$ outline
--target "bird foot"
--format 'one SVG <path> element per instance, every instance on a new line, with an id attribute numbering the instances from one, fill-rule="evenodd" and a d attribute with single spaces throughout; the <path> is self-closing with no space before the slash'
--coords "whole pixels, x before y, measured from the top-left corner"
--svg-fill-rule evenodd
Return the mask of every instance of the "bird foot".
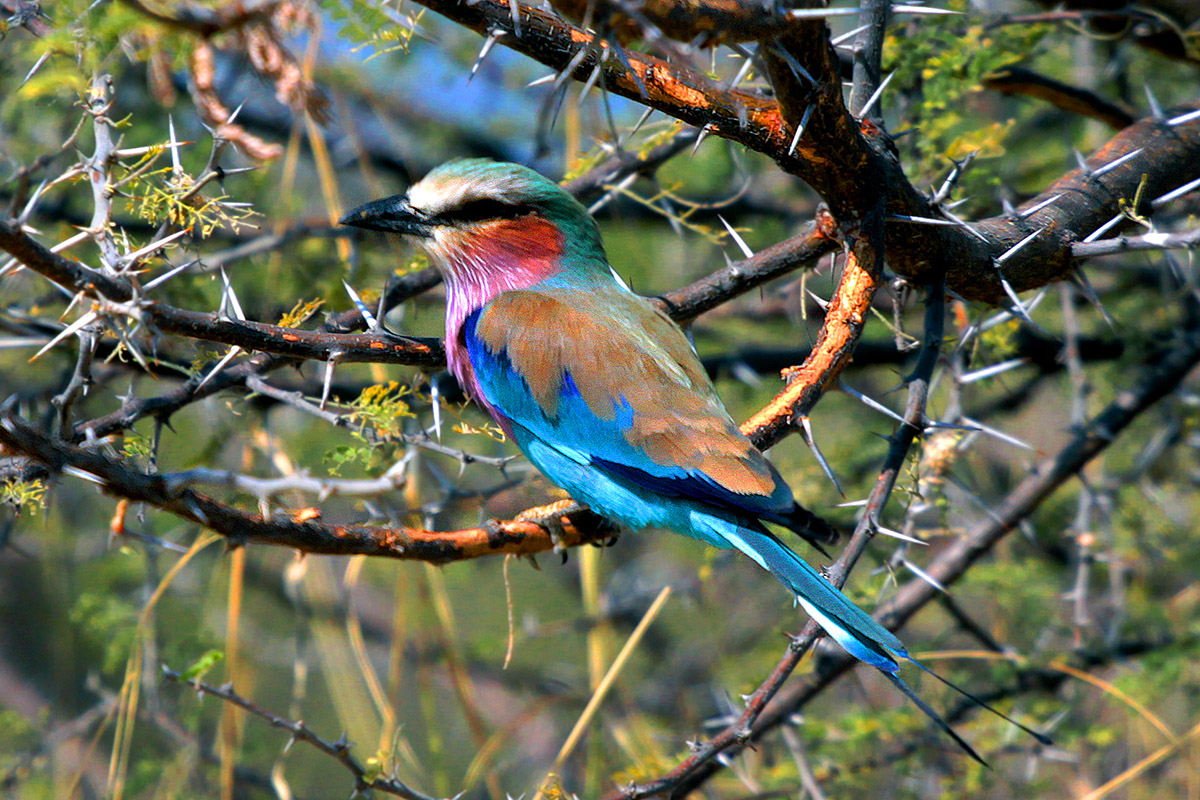
<path id="1" fill-rule="evenodd" d="M 563 541 L 568 532 L 569 521 L 565 516 L 585 507 L 575 501 L 568 499 L 529 509 L 517 515 L 515 519 L 521 521 L 533 522 L 547 531 L 554 546 L 554 552 L 560 554 L 565 562 L 567 549 Z"/>
<path id="2" fill-rule="evenodd" d="M 567 545 L 590 543 L 597 547 L 610 546 L 618 539 L 619 527 L 615 522 L 594 512 L 586 505 L 570 499 L 566 499 L 527 510 L 516 516 L 517 520 L 535 523 L 544 528 L 549 534 L 554 545 L 554 551 L 561 554 L 565 563 Z"/>

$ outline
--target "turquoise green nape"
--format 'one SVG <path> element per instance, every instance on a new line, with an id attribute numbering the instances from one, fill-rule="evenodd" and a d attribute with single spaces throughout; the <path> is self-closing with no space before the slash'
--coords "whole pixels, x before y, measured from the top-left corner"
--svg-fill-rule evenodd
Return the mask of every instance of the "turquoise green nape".
<path id="1" fill-rule="evenodd" d="M 598 228 L 585 206 L 551 179 L 532 169 L 518 164 L 482 158 L 470 158 L 450 161 L 432 169 L 422 181 L 444 185 L 475 183 L 482 186 L 491 184 L 502 188 L 506 202 L 530 204 L 559 224 L 570 224 L 577 228 L 581 227 Z"/>

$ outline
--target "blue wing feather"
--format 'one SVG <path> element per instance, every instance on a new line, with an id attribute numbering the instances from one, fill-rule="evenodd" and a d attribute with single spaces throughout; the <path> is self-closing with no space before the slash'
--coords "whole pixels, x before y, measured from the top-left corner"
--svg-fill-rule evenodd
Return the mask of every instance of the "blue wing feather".
<path id="1" fill-rule="evenodd" d="M 632 484 L 666 496 L 703 502 L 754 519 L 761 517 L 771 519 L 788 513 L 794 506 L 790 492 L 781 480 L 777 480 L 778 491 L 769 496 L 741 494 L 724 488 L 702 472 L 654 461 L 642 450 L 630 443 L 625 434 L 633 424 L 633 410 L 622 394 L 613 397 L 611 418 L 599 418 L 585 401 L 570 371 L 565 369 L 554 415 L 548 415 L 533 397 L 525 381 L 513 366 L 506 350 L 494 352 L 477 336 L 477 327 L 486 307 L 471 314 L 463 325 L 462 334 L 476 377 L 488 403 L 523 430 L 522 436 L 531 436 L 569 456 L 578 463 L 586 464 Z"/>

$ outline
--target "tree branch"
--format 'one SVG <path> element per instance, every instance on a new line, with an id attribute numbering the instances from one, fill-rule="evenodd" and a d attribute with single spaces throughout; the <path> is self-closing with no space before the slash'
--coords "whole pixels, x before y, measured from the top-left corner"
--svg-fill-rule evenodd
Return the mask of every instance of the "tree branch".
<path id="1" fill-rule="evenodd" d="M 950 586 L 1064 483 L 1079 474 L 1081 469 L 1111 444 L 1134 420 L 1181 384 L 1200 361 L 1200 331 L 1191 328 L 1177 339 L 1171 350 L 1144 371 L 1133 387 L 1123 392 L 1051 458 L 1039 465 L 982 521 L 937 556 L 926 571 L 940 585 Z M 755 719 L 751 727 L 738 726 L 739 736 L 729 746 L 739 748 L 760 739 L 764 734 L 787 721 L 799 709 L 856 665 L 855 660 L 843 651 L 832 648 L 822 651 L 819 665 L 776 697 L 775 702 Z M 890 630 L 897 630 L 940 593 L 928 581 L 916 577 L 904 586 L 875 613 Z M 679 798 L 700 787 L 723 765 L 717 759 L 713 758 L 692 765 L 686 774 L 677 775 L 682 765 L 662 780 L 649 785 L 656 791 L 639 791 L 631 797 L 645 797 L 668 792 Z M 605 800 L 632 800 L 627 792 L 611 793 Z M 795 660 L 793 644 L 780 662 L 781 667 Z M 775 682 L 775 672 L 763 685 Z M 808 644 L 803 635 L 796 640 Z"/>
<path id="2" fill-rule="evenodd" d="M 0 443 L 13 454 L 27 455 L 57 474 L 69 468 L 73 474 L 95 481 L 113 496 L 152 505 L 210 529 L 228 538 L 236 546 L 254 543 L 288 547 L 302 552 L 332 555 L 366 555 L 441 564 L 496 554 L 528 555 L 587 543 L 599 544 L 612 538 L 615 528 L 610 522 L 578 504 L 553 504 L 524 512 L 529 518 L 552 518 L 562 526 L 561 537 L 538 522 L 521 519 L 456 531 L 436 532 L 421 529 L 363 525 L 329 525 L 302 513 L 292 518 L 277 515 L 268 519 L 224 505 L 165 476 L 137 471 L 99 452 L 70 445 L 45 436 L 12 413 L 0 415 Z"/>

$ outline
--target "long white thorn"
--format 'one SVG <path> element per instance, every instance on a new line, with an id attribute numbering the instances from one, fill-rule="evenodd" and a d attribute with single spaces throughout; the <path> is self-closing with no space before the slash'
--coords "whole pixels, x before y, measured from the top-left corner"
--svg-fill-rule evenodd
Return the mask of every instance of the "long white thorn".
<path id="1" fill-rule="evenodd" d="M 1112 330 L 1116 331 L 1116 321 L 1107 310 L 1102 303 L 1098 295 L 1084 271 L 1076 266 L 1072 275 L 1073 281 L 1082 292 L 1088 301 L 1092 303 L 1100 313 L 1102 317 Z"/>
<path id="2" fill-rule="evenodd" d="M 1093 177 L 1098 177 L 1104 174 L 1138 155 L 1143 152 L 1144 148 L 1138 148 L 1098 168 L 1092 173 Z"/>
<path id="3" fill-rule="evenodd" d="M 29 219 L 37 203 L 48 184 L 48 179 L 43 179 L 26 204 L 20 213 L 17 218 L 17 222 L 22 225 Z"/>
<path id="4" fill-rule="evenodd" d="M 883 92 L 894 77 L 896 73 L 893 71 L 882 81 L 858 113 L 857 118 L 861 119 L 866 117 L 872 107 L 880 98 Z"/>
<path id="5" fill-rule="evenodd" d="M 723 216 L 718 215 L 719 220 L 725 228 L 737 246 L 738 246 L 745 258 L 749 259 L 753 257 L 754 253 L 745 242 L 735 229 L 725 220 Z"/>
<path id="6" fill-rule="evenodd" d="M 245 101 L 242 101 L 233 111 L 230 115 L 228 122 L 229 124 L 233 124 L 239 116 L 245 105 Z"/>
<path id="7" fill-rule="evenodd" d="M 1182 196 L 1192 191 L 1200 186 L 1200 177 L 1150 201 L 1153 207 L 1157 208 Z"/>
<path id="8" fill-rule="evenodd" d="M 1114 227 L 1126 217 L 1122 214 L 1117 214 L 1082 240 L 1086 243 L 1095 241 L 1102 237 L 1107 231 Z"/>
<path id="9" fill-rule="evenodd" d="M 173 122 L 173 116 L 168 114 L 169 140 L 172 164 L 172 174 L 177 177 L 183 174 L 179 153 L 179 145 Z"/>
<path id="10" fill-rule="evenodd" d="M 811 84 L 816 85 L 816 81 L 811 74 L 795 57 L 792 53 L 785 48 L 777 46 L 773 49 L 788 65 L 789 67 L 798 78 L 802 78 Z"/>
<path id="11" fill-rule="evenodd" d="M 441 401 L 440 390 L 436 380 L 431 377 L 430 382 L 430 389 L 431 405 L 433 413 L 435 436 L 440 443 L 442 437 L 442 424 Z"/>
<path id="12" fill-rule="evenodd" d="M 1167 125 L 1172 126 L 1176 126 L 1187 123 L 1200 118 L 1200 110 L 1195 110 L 1167 120 Z"/>
<path id="13" fill-rule="evenodd" d="M 877 401 L 854 389 L 839 378 L 839 385 L 845 392 L 869 407 L 893 419 L 902 424 L 906 423 L 903 417 Z"/>
<path id="14" fill-rule="evenodd" d="M 1001 275 L 1000 281 L 1005 292 L 1013 304 L 1012 311 L 1019 318 L 1031 325 L 1036 326 L 1029 312 L 1022 303 L 1017 294 L 1009 282 Z"/>
<path id="15" fill-rule="evenodd" d="M 816 442 L 810 418 L 806 415 L 800 418 L 802 436 L 823 470 L 841 496 L 845 498 L 845 492 L 840 482 Z"/>
<path id="16" fill-rule="evenodd" d="M 920 5 L 902 4 L 894 4 L 891 9 L 893 13 L 906 13 L 916 15 L 928 15 L 932 16 L 941 15 L 958 15 L 962 13 L 958 11 L 946 9 L 929 7 Z"/>
<path id="17" fill-rule="evenodd" d="M 56 345 L 63 340 L 74 334 L 82 328 L 97 319 L 99 315 L 96 311 L 88 311 L 73 323 L 62 330 L 33 356 L 28 360 L 31 362 L 37 359 Z"/>
<path id="18" fill-rule="evenodd" d="M 733 77 L 726 85 L 726 90 L 734 90 L 742 82 L 750 70 L 753 64 L 753 59 L 752 54 L 746 53 L 742 63 L 737 72 Z"/>
<path id="19" fill-rule="evenodd" d="M 1007 250 L 995 259 L 996 266 L 999 267 L 1012 257 L 1046 229 L 1040 228 L 1028 235 L 1016 244 Z"/>
<path id="20" fill-rule="evenodd" d="M 232 287 L 227 274 L 223 266 L 220 269 L 224 289 L 221 307 L 232 312 L 232 316 L 239 321 L 245 320 L 245 317 L 235 292 Z"/>
<path id="21" fill-rule="evenodd" d="M 196 387 L 196 391 L 203 387 L 235 357 L 241 352 L 240 346 L 233 345 L 230 350 L 199 383 Z"/>
<path id="22" fill-rule="evenodd" d="M 926 541 L 916 538 L 892 529 L 887 528 L 878 524 L 872 526 L 875 533 L 900 540 L 921 545 L 928 545 Z"/>
<path id="23" fill-rule="evenodd" d="M 34 76 L 46 62 L 52 54 L 53 50 L 49 49 L 41 55 L 27 73 L 18 88 L 22 87 L 31 80 Z"/>
<path id="24" fill-rule="evenodd" d="M 617 142 L 618 148 L 631 138 L 642 127 L 654 112 L 654 108 L 647 107 L 635 123 L 630 132 Z"/>
<path id="25" fill-rule="evenodd" d="M 143 256 L 160 249 L 191 232 L 190 228 L 166 236 L 161 239 L 151 243 L 136 251 L 125 256 L 123 261 L 127 264 L 133 264 Z"/>
<path id="26" fill-rule="evenodd" d="M 1028 364 L 1030 359 L 1022 357 L 1008 360 L 969 372 L 957 377 L 956 382 L 963 385 L 972 383 L 999 375 Z"/>
<path id="27" fill-rule="evenodd" d="M 477 57 L 470 70 L 468 77 L 468 83 L 474 78 L 481 66 L 484 60 L 490 52 L 500 37 L 507 32 L 499 29 L 493 29 L 488 35 Z"/>
<path id="28" fill-rule="evenodd" d="M 943 594 L 948 594 L 946 587 L 927 572 L 906 558 L 902 560 L 902 564 L 915 575 Z"/>
<path id="29" fill-rule="evenodd" d="M 1041 202 L 1017 214 L 1018 219 L 1028 218 L 1039 211 L 1051 205 L 1063 196 L 1061 193 L 1052 196 Z"/>
<path id="30" fill-rule="evenodd" d="M 1086 162 L 1086 159 L 1078 149 L 1073 149 L 1073 155 L 1081 172 L 1089 176 L 1093 175 L 1093 171 Z"/>
<path id="31" fill-rule="evenodd" d="M 326 367 L 322 390 L 322 394 L 319 405 L 320 410 L 325 409 L 330 392 L 333 377 L 337 361 L 343 352 L 335 350 L 331 352 L 326 363 Z"/>
<path id="32" fill-rule="evenodd" d="M 142 287 L 144 291 L 148 291 L 164 283 L 171 278 L 183 271 L 199 263 L 199 260 L 194 259 L 174 268 L 148 282 Z"/>
<path id="33" fill-rule="evenodd" d="M 1165 115 L 1161 106 L 1152 91 L 1148 83 L 1144 88 L 1148 103 L 1150 107 L 1152 117 L 1156 119 L 1163 119 Z"/>
<path id="34" fill-rule="evenodd" d="M 863 31 L 872 26 L 868 23 L 857 27 L 832 39 L 831 40 L 831 45 L 835 47 L 852 38 Z"/>
<path id="35" fill-rule="evenodd" d="M 68 465 L 62 468 L 62 473 L 68 475 L 102 486 L 105 485 L 105 481 L 98 476 L 90 472 L 74 466 Z"/>
<path id="36" fill-rule="evenodd" d="M 520 7 L 519 0 L 509 0 L 509 3 L 514 36 L 520 39 L 521 35 Z"/>
<path id="37" fill-rule="evenodd" d="M 979 429 L 979 431 L 992 437 L 1026 450 L 1035 451 L 1033 446 L 1016 437 L 984 424 L 973 418 L 962 416 L 962 421 Z"/>
<path id="38" fill-rule="evenodd" d="M 597 62 L 595 67 L 579 93 L 578 104 L 581 106 L 596 83 L 604 66 L 602 57 Z M 607 53 L 607 50 L 601 52 Z"/>
<path id="39" fill-rule="evenodd" d="M 788 151 L 789 157 L 794 153 L 799 141 L 805 130 L 813 110 L 813 106 L 809 105 L 804 112 L 800 123 L 795 132 Z"/>
<path id="40" fill-rule="evenodd" d="M 614 186 L 610 187 L 608 191 L 589 207 L 588 214 L 594 214 L 603 207 L 613 200 L 616 196 L 622 192 L 635 182 L 639 176 L 637 173 L 631 173 Z"/>
<path id="41" fill-rule="evenodd" d="M 899 221 L 922 224 L 949 226 L 957 226 L 958 223 L 950 220 L 902 214 L 889 214 L 887 219 Z"/>
<path id="42" fill-rule="evenodd" d="M 84 230 L 69 238 L 49 248 L 51 253 L 58 253 L 69 248 L 82 241 L 89 240 L 93 234 L 88 230 Z M 6 262 L 0 269 L 0 277 L 2 277 L 15 267 L 21 266 L 17 259 L 13 258 Z"/>
<path id="43" fill-rule="evenodd" d="M 785 16 L 791 19 L 808 19 L 858 15 L 866 10 L 860 7 L 853 7 L 851 8 L 827 8 L 805 9 L 795 9 L 785 12 Z"/>

